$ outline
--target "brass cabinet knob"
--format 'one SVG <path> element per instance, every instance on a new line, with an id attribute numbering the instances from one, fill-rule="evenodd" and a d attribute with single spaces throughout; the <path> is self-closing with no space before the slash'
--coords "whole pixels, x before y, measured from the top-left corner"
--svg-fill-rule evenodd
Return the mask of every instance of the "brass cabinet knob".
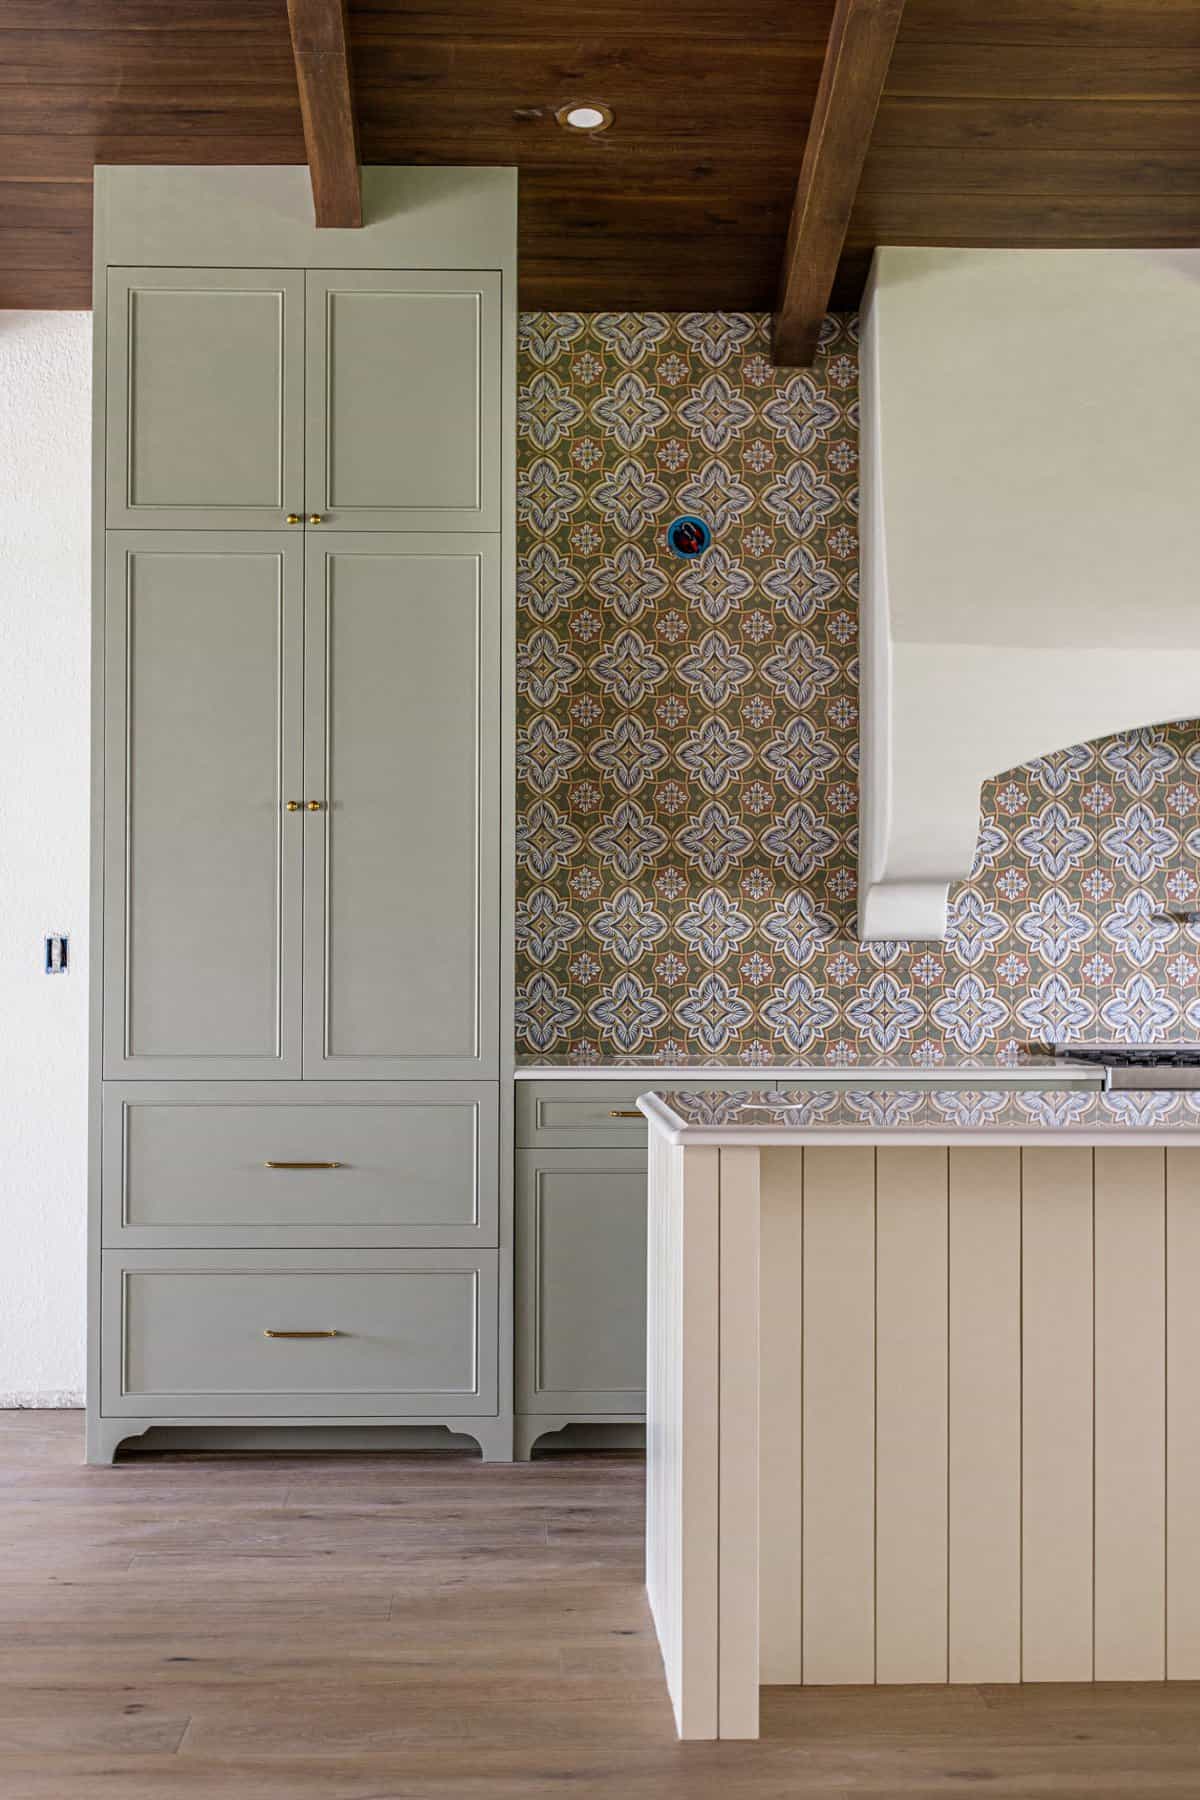
<path id="1" fill-rule="evenodd" d="M 286 523 L 289 525 L 297 525 L 302 522 L 301 515 L 293 513 L 286 514 Z"/>
<path id="2" fill-rule="evenodd" d="M 319 513 L 314 513 L 309 515 L 308 522 L 311 525 L 318 525 L 323 522 L 322 517 Z"/>
<path id="3" fill-rule="evenodd" d="M 286 802 L 286 809 L 290 814 L 300 810 L 301 805 L 300 801 L 290 800 Z"/>
<path id="4" fill-rule="evenodd" d="M 322 808 L 324 803 L 319 800 L 310 800 L 306 803 L 308 812 L 319 812 Z"/>

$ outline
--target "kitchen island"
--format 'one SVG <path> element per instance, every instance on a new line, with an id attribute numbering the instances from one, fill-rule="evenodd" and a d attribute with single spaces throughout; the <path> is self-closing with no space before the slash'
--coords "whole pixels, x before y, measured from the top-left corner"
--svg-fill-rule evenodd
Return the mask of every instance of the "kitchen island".
<path id="1" fill-rule="evenodd" d="M 759 1685 L 1200 1679 L 1200 1095 L 1184 1092 L 1105 1093 L 1018 1088 L 784 1088 L 764 1085 L 708 1094 L 655 1091 L 637 1103 L 650 1123 L 647 1584 L 681 1737 L 757 1737 Z"/>

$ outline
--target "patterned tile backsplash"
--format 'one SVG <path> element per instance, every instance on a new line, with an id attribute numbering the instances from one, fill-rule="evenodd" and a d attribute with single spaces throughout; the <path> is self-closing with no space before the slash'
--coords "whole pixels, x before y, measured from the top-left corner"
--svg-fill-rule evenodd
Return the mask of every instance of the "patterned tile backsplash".
<path id="1" fill-rule="evenodd" d="M 1200 928 L 1177 916 L 1200 904 L 1200 725 L 1195 720 L 1060 751 L 987 785 L 973 876 L 951 896 L 951 935 L 944 945 L 855 942 L 857 759 L 857 337 L 854 317 L 830 317 L 811 373 L 772 368 L 765 317 L 741 314 L 525 314 L 519 368 L 517 1045 L 521 1062 L 567 1057 L 583 1064 L 654 1054 L 666 1061 L 716 1055 L 751 1065 L 824 1048 L 838 1062 L 890 1055 L 935 1065 L 949 1053 L 995 1054 L 1018 1042 L 1066 1038 L 1144 1041 L 1200 1036 Z M 709 522 L 714 542 L 696 562 L 679 561 L 666 544 L 665 527 L 685 512 Z"/>

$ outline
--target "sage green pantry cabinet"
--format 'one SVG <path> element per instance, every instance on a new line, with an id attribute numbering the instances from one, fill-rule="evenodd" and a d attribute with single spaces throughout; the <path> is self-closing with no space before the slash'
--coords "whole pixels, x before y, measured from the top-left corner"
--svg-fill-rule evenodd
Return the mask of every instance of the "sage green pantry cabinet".
<path id="1" fill-rule="evenodd" d="M 308 544 L 307 572 L 301 566 L 302 539 L 287 533 L 109 533 L 106 665 L 106 1076 L 296 1078 L 496 1077 L 498 1049 L 499 773 L 500 555 L 489 537 L 345 534 Z"/>
<path id="2" fill-rule="evenodd" d="M 261 1432 L 442 1426 L 474 1436 L 489 1458 L 512 1455 L 511 1050 L 501 1044 L 501 944 L 511 906 L 511 702 L 515 401 L 515 172 L 379 169 L 364 172 L 364 228 L 348 233 L 315 229 L 306 169 L 98 168 L 96 174 L 94 409 L 95 585 L 92 1035 L 88 1458 L 109 1462 L 122 1440 L 158 1427 Z"/>

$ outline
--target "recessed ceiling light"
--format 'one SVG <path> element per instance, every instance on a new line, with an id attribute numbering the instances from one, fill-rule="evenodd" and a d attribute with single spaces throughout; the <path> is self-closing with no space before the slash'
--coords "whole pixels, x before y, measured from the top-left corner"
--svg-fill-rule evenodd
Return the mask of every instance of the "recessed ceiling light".
<path id="1" fill-rule="evenodd" d="M 613 122 L 613 113 L 609 107 L 600 103 L 572 103 L 557 110 L 556 119 L 560 125 L 585 133 L 606 130 Z"/>

